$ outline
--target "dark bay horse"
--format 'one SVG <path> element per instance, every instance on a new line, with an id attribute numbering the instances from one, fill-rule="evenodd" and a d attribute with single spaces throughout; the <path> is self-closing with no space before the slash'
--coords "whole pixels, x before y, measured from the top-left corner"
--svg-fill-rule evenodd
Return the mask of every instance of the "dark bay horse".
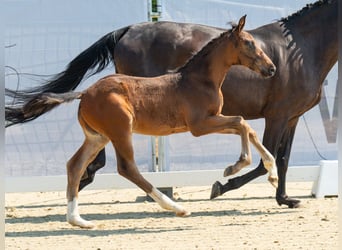
<path id="1" fill-rule="evenodd" d="M 28 101 L 21 104 L 6 105 L 6 117 L 26 121 L 32 117 L 43 114 L 63 103 L 80 99 L 78 118 L 85 135 L 85 139 L 82 145 L 67 163 L 67 174 L 68 178 L 67 193 L 68 208 L 67 213 L 67 220 L 70 224 L 86 228 L 90 228 L 94 226 L 92 222 L 84 220 L 79 214 L 77 200 L 80 181 L 83 174 L 87 167 L 108 142 L 112 143 L 116 153 L 118 173 L 133 182 L 155 200 L 163 208 L 174 211 L 178 216 L 185 216 L 190 213 L 152 186 L 140 173 L 135 163 L 132 142 L 132 133 L 137 133 L 151 135 L 166 135 L 189 131 L 195 136 L 199 136 L 211 133 L 236 134 L 241 135 L 241 154 L 239 160 L 229 168 L 232 174 L 237 172 L 251 162 L 250 142 L 256 147 L 269 174 L 269 180 L 275 187 L 278 182 L 275 160 L 258 139 L 256 133 L 244 120 L 241 116 L 225 116 L 220 114 L 223 104 L 221 88 L 224 79 L 227 72 L 232 65 L 244 65 L 257 72 L 264 77 L 270 77 L 274 75 L 276 69 L 273 63 L 255 42 L 252 36 L 243 30 L 245 20 L 245 16 L 240 19 L 238 25 L 231 30 L 225 32 L 210 42 L 181 68 L 174 72 L 156 77 L 137 77 L 118 74 L 104 77 L 83 92 L 45 93 L 28 97 Z M 12 94 L 16 94 L 8 90 Z"/>
<path id="2" fill-rule="evenodd" d="M 222 93 L 225 101 L 222 110 L 223 115 L 240 115 L 247 119 L 265 118 L 265 128 L 263 138 L 263 143 L 270 152 L 275 156 L 278 169 L 279 182 L 276 194 L 276 199 L 279 205 L 285 204 L 290 207 L 297 207 L 300 201 L 288 197 L 286 193 L 286 176 L 292 143 L 299 117 L 317 104 L 320 100 L 320 95 L 323 81 L 333 65 L 337 62 L 338 46 L 337 31 L 338 15 L 337 0 L 322 0 L 306 6 L 301 10 L 285 18 L 249 31 L 254 37 L 257 43 L 272 60 L 278 69 L 274 77 L 265 80 L 246 68 L 233 66 L 227 75 L 222 87 Z M 100 39 L 70 62 L 66 70 L 44 85 L 22 93 L 33 95 L 42 91 L 59 93 L 76 88 L 87 72 L 94 74 L 100 71 L 113 60 L 117 72 L 139 76 L 154 76 L 163 74 L 182 65 L 195 53 L 199 50 L 210 40 L 225 30 L 201 25 L 167 22 L 136 24 L 111 32 Z M 245 175 L 231 179 L 224 185 L 217 182 L 213 186 L 211 198 L 237 188 L 262 175 L 267 174 L 261 160 L 258 167 Z M 80 186 L 82 188 L 93 180 L 95 171 L 105 165 L 105 155 L 103 150 L 92 164 L 88 167 Z M 9 126 L 18 122 L 6 117 Z M 19 95 L 15 102 L 22 101 Z"/>

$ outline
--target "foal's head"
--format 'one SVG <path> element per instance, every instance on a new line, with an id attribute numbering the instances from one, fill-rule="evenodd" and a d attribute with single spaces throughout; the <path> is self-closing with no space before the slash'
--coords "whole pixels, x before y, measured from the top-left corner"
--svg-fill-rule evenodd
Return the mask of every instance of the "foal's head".
<path id="1" fill-rule="evenodd" d="M 237 50 L 237 59 L 236 64 L 240 64 L 245 66 L 256 72 L 260 73 L 263 77 L 270 77 L 274 75 L 276 70 L 275 66 L 269 57 L 263 52 L 261 48 L 257 46 L 253 37 L 249 33 L 242 30 L 245 24 L 246 15 L 241 17 L 238 24 L 233 26 L 232 32 L 231 36 L 234 41 L 235 47 Z"/>

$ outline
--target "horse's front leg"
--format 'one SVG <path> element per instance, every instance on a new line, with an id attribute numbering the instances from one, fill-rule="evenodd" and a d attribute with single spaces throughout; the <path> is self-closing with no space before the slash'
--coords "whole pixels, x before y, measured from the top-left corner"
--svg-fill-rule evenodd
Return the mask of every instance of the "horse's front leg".
<path id="1" fill-rule="evenodd" d="M 259 141 L 255 132 L 251 131 L 250 135 L 250 139 L 259 152 L 261 156 L 262 160 L 256 169 L 254 169 L 247 173 L 241 176 L 236 177 L 229 179 L 227 183 L 223 185 L 218 181 L 214 183 L 212 187 L 210 200 L 212 199 L 225 193 L 225 192 L 239 188 L 249 182 L 260 176 L 265 175 L 268 170 L 269 176 L 269 180 L 273 186 L 277 186 L 277 168 L 274 162 L 274 158 L 264 146 Z M 278 121 L 278 126 L 276 126 L 274 121 L 268 121 L 266 118 L 266 126 L 264 134 L 264 143 L 267 147 L 267 148 L 272 150 L 273 154 L 278 146 L 280 140 L 279 135 L 280 134 L 279 130 L 274 130 L 274 128 L 281 127 L 282 122 Z"/>
<path id="2" fill-rule="evenodd" d="M 251 164 L 252 160 L 252 158 L 250 150 L 248 136 L 244 137 L 243 135 L 244 134 L 240 135 L 241 139 L 241 154 L 237 162 L 236 163 L 225 168 L 223 175 L 225 177 L 236 174 L 237 173 L 242 169 L 247 166 Z M 228 129 L 223 133 L 234 134 L 238 134 L 240 133 L 236 131 L 233 129 Z"/>
<path id="3" fill-rule="evenodd" d="M 269 174 L 268 180 L 276 189 L 278 186 L 278 179 L 277 168 L 274 157 L 272 155 L 262 144 L 259 140 L 255 131 L 250 127 L 249 132 L 249 137 L 251 142 L 255 147 L 261 156 L 263 163 L 262 164 Z M 246 182 L 248 182 L 261 174 L 253 174 L 256 173 L 260 173 L 258 166 L 258 169 L 247 174 L 241 177 L 236 177 L 230 180 L 229 180 L 227 184 L 223 185 L 218 181 L 214 183 L 212 187 L 210 199 L 214 198 L 221 195 L 229 190 L 235 189 L 241 186 Z M 226 174 L 229 167 L 224 171 L 224 176 L 228 176 Z"/>
<path id="4" fill-rule="evenodd" d="M 257 136 L 257 134 L 247 123 L 246 127 L 247 133 L 249 138 L 251 142 L 255 147 L 259 153 L 262 159 L 264 167 L 268 171 L 269 175 L 268 179 L 271 184 L 275 187 L 277 188 L 278 184 L 278 178 L 277 169 L 274 157 L 272 155 L 262 144 L 259 140 Z M 226 168 L 224 172 L 224 177 L 235 174 L 236 173 L 243 168 L 238 168 L 234 165 Z M 236 131 L 232 131 L 232 133 L 234 133 L 238 134 L 240 132 Z M 244 143 L 242 140 L 242 145 L 243 147 Z M 236 164 L 240 163 L 238 161 Z"/>
<path id="5" fill-rule="evenodd" d="M 268 180 L 271 184 L 273 186 L 276 188 L 278 187 L 278 177 L 277 168 L 274 157 L 272 155 L 262 144 L 259 140 L 256 133 L 253 129 L 250 129 L 249 133 L 249 137 L 251 142 L 255 147 L 261 156 L 265 169 L 268 171 L 269 175 Z"/>
<path id="6" fill-rule="evenodd" d="M 220 115 L 218 116 L 212 116 L 202 120 L 195 123 L 190 123 L 190 129 L 191 133 L 195 136 L 199 136 L 212 133 L 236 134 L 240 135 L 241 141 L 241 153 L 239 158 L 237 162 L 230 166 L 225 169 L 224 174 L 226 176 L 234 174 L 238 172 L 243 168 L 250 164 L 252 160 L 250 147 L 249 142 L 249 134 L 250 128 L 246 121 L 242 117 L 238 116 L 224 116 Z"/>
<path id="7" fill-rule="evenodd" d="M 290 208 L 296 208 L 300 206 L 300 200 L 294 199 L 289 197 L 286 193 L 286 174 L 288 169 L 288 165 L 291 149 L 292 144 L 298 119 L 293 121 L 293 125 L 292 123 L 285 131 L 281 141 L 280 146 L 277 153 L 277 162 L 279 178 L 279 183 L 276 194 L 276 200 L 279 205 L 286 205 Z"/>

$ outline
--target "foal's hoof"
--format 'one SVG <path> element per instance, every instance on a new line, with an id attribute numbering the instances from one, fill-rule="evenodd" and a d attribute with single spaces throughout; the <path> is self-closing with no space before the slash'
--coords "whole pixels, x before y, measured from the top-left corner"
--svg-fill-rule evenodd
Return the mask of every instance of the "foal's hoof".
<path id="1" fill-rule="evenodd" d="M 212 185 L 211 196 L 210 194 L 210 199 L 213 199 L 221 195 L 222 193 L 222 189 L 223 185 L 218 181 L 217 181 Z"/>
<path id="2" fill-rule="evenodd" d="M 67 215 L 67 219 L 68 223 L 74 226 L 77 226 L 83 228 L 90 229 L 95 227 L 95 224 L 90 221 L 85 220 L 79 216 L 72 216 L 68 217 Z"/>
<path id="3" fill-rule="evenodd" d="M 277 189 L 278 187 L 278 177 L 276 176 L 274 177 L 270 176 L 269 175 L 268 180 L 271 184 L 273 186 Z"/>
<path id="4" fill-rule="evenodd" d="M 223 175 L 225 177 L 229 176 L 234 174 L 233 167 L 234 166 L 227 166 L 229 167 L 225 168 Z"/>
<path id="5" fill-rule="evenodd" d="M 185 210 L 184 211 L 176 212 L 176 216 L 182 217 L 186 217 L 191 215 L 191 212 L 189 212 Z"/>

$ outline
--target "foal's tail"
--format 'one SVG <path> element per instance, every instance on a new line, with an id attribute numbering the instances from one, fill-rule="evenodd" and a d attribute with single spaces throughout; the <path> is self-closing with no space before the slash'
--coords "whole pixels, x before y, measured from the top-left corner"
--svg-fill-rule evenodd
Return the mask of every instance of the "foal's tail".
<path id="1" fill-rule="evenodd" d="M 65 70 L 57 74 L 50 80 L 39 86 L 28 89 L 18 91 L 17 93 L 11 90 L 6 89 L 6 95 L 8 99 L 11 99 L 11 105 L 21 105 L 30 102 L 33 98 L 38 97 L 43 93 L 64 93 L 75 89 L 81 82 L 84 77 L 89 77 L 101 71 L 108 66 L 109 63 L 114 61 L 113 55 L 115 47 L 118 42 L 125 34 L 129 30 L 130 26 L 128 26 L 109 33 L 105 35 L 88 48 L 75 57 L 67 66 Z M 38 117 L 40 115 L 36 115 L 29 119 L 21 119 L 17 122 L 14 120 L 9 120 L 13 118 L 7 115 L 7 111 L 5 119 L 6 119 L 8 126 L 32 120 Z"/>
<path id="2" fill-rule="evenodd" d="M 6 105 L 5 109 L 6 123 L 6 127 L 15 124 L 22 123 L 30 121 L 47 112 L 58 106 L 63 103 L 70 102 L 76 99 L 80 99 L 82 95 L 82 92 L 67 92 L 65 93 L 61 93 L 57 94 L 53 93 L 43 93 L 36 95 L 26 103 L 19 105 Z M 13 95 L 18 93 L 6 89 L 6 95 Z"/>

